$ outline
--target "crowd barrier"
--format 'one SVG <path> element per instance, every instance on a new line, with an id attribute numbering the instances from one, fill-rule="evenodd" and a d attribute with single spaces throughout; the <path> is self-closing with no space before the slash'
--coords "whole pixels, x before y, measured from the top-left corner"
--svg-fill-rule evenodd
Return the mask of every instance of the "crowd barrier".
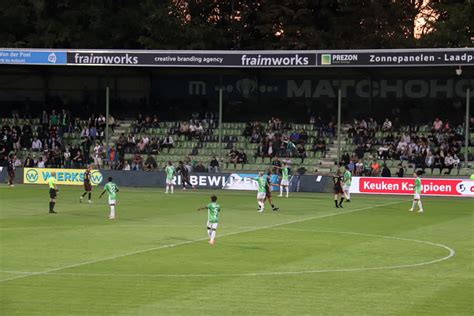
<path id="1" fill-rule="evenodd" d="M 165 188 L 166 174 L 162 171 L 126 171 L 104 170 L 93 170 L 91 175 L 92 185 L 104 185 L 108 177 L 112 177 L 114 182 L 119 186 L 126 187 L 154 187 Z M 256 177 L 257 173 L 191 173 L 190 178 L 190 183 L 200 189 L 255 190 L 257 185 L 251 180 Z M 413 178 L 352 177 L 351 193 L 408 195 L 413 195 Z M 84 169 L 61 169 L 39 168 L 18 168 L 16 172 L 15 183 L 36 184 L 46 184 L 46 179 L 55 171 L 58 185 L 82 185 Z M 474 181 L 469 179 L 427 178 L 422 178 L 422 195 L 434 196 L 474 197 Z M 307 192 L 324 193 L 332 192 L 332 177 L 317 175 L 295 175 L 290 178 L 290 192 Z M 8 177 L 6 168 L 2 167 L 0 171 L 0 182 L 5 183 Z M 180 175 L 173 177 L 173 184 L 179 187 L 183 184 Z M 278 178 L 274 175 L 271 180 L 275 185 L 272 190 L 278 190 Z"/>

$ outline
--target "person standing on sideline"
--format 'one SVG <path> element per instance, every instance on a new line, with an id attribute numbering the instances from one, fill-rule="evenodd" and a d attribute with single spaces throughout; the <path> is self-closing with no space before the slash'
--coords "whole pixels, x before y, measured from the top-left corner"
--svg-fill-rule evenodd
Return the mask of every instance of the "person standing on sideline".
<path id="1" fill-rule="evenodd" d="M 165 169 L 166 175 L 166 189 L 165 193 L 167 194 L 170 192 L 172 195 L 174 192 L 173 177 L 175 173 L 175 167 L 173 166 L 171 161 L 168 161 L 168 164 Z"/>
<path id="2" fill-rule="evenodd" d="M 83 198 L 87 193 L 88 195 L 88 203 L 92 203 L 91 198 L 91 193 L 92 189 L 91 182 L 91 172 L 92 168 L 91 165 L 88 165 L 86 170 L 84 173 L 83 179 L 84 187 L 84 191 L 85 191 L 80 198 L 80 203 L 82 203 Z"/>
<path id="3" fill-rule="evenodd" d="M 14 187 L 15 169 L 15 164 L 16 156 L 12 154 L 9 156 L 7 169 L 9 180 L 8 178 L 8 183 L 10 187 Z"/>
<path id="4" fill-rule="evenodd" d="M 350 166 L 346 165 L 345 170 L 343 177 L 343 186 L 344 196 L 346 200 L 346 202 L 350 203 L 350 190 L 352 178 L 352 175 L 349 169 L 349 167 Z"/>
<path id="5" fill-rule="evenodd" d="M 421 195 L 422 187 L 421 178 L 419 177 L 420 173 L 420 171 L 418 172 L 414 172 L 413 175 L 415 177 L 413 189 L 414 189 L 414 196 L 412 206 L 409 210 L 409 211 L 413 212 L 416 205 L 417 204 L 418 204 L 419 210 L 416 212 L 420 213 L 424 212 L 421 200 Z"/>
<path id="6" fill-rule="evenodd" d="M 58 190 L 56 183 L 56 179 L 55 178 L 56 174 L 55 172 L 51 172 L 51 174 L 47 180 L 47 181 L 49 188 L 49 194 L 50 198 L 49 205 L 49 213 L 57 214 L 55 213 L 57 213 L 54 209 Z"/>
<path id="7" fill-rule="evenodd" d="M 219 218 L 219 214 L 221 210 L 220 206 L 217 202 L 217 198 L 214 194 L 212 197 L 211 195 L 211 203 L 209 203 L 206 207 L 198 208 L 197 211 L 203 210 L 207 209 L 208 211 L 207 231 L 209 238 L 210 238 L 208 243 L 214 246 L 215 242 L 216 231 L 218 224 Z"/>
<path id="8" fill-rule="evenodd" d="M 110 208 L 109 220 L 110 219 L 115 219 L 115 214 L 116 196 L 118 191 L 119 193 L 119 190 L 115 183 L 112 182 L 112 177 L 108 177 L 108 182 L 104 187 L 104 191 L 100 194 L 99 198 L 101 198 L 106 191 L 108 195 L 108 200 Z"/>

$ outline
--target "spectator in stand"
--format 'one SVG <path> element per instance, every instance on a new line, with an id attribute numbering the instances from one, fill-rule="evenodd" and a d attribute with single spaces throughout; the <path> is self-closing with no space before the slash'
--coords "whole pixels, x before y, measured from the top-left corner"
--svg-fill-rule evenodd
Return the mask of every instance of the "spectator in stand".
<path id="1" fill-rule="evenodd" d="M 229 153 L 228 156 L 228 164 L 234 164 L 235 167 L 238 162 L 238 160 L 239 152 L 234 148 L 232 148 Z"/>
<path id="2" fill-rule="evenodd" d="M 387 132 L 392 130 L 392 122 L 388 119 L 390 118 L 386 118 L 384 122 L 382 127 L 382 131 Z"/>
<path id="3" fill-rule="evenodd" d="M 348 153 L 346 152 L 344 152 L 344 153 L 341 157 L 340 165 L 343 166 L 344 166 L 348 165 L 350 161 L 350 157 Z"/>
<path id="4" fill-rule="evenodd" d="M 323 157 L 324 158 L 326 154 L 326 141 L 324 140 L 325 139 L 321 137 L 314 141 L 313 146 L 313 150 L 315 153 L 316 154 L 317 152 L 321 152 L 321 157 Z"/>
<path id="5" fill-rule="evenodd" d="M 371 175 L 374 176 L 378 176 L 380 171 L 380 166 L 377 161 L 377 160 L 374 159 L 370 167 L 371 169 Z"/>
<path id="6" fill-rule="evenodd" d="M 67 146 L 63 154 L 63 160 L 65 169 L 66 168 L 71 168 L 72 166 L 72 159 L 70 150 L 70 146 Z"/>
<path id="7" fill-rule="evenodd" d="M 205 167 L 202 162 L 203 161 L 199 161 L 197 165 L 194 168 L 194 172 L 199 172 L 203 173 L 208 171 L 206 169 Z"/>
<path id="8" fill-rule="evenodd" d="M 297 147 L 297 152 L 298 158 L 301 158 L 301 162 L 303 165 L 304 161 L 304 160 L 307 156 L 306 150 L 303 144 L 299 144 Z"/>
<path id="9" fill-rule="evenodd" d="M 42 151 L 42 147 L 43 148 L 41 140 L 36 137 L 34 137 L 31 148 L 31 150 L 36 151 Z"/>
<path id="10" fill-rule="evenodd" d="M 391 172 L 389 168 L 388 168 L 386 164 L 384 164 L 382 170 L 381 176 L 384 177 L 391 177 Z"/>
<path id="11" fill-rule="evenodd" d="M 375 134 L 377 130 L 378 125 L 376 121 L 371 117 L 370 117 L 368 122 L 367 124 L 369 133 L 369 137 L 375 137 Z"/>
<path id="12" fill-rule="evenodd" d="M 108 149 L 107 161 L 109 165 L 112 170 L 116 169 L 117 163 L 118 161 L 117 152 L 114 145 L 110 145 L 109 151 Z"/>
<path id="13" fill-rule="evenodd" d="M 237 162 L 241 164 L 246 164 L 247 162 L 247 156 L 244 150 L 242 148 L 238 153 Z"/>
<path id="14" fill-rule="evenodd" d="M 83 163 L 84 159 L 81 150 L 77 150 L 76 153 L 72 159 L 73 167 L 77 169 L 82 168 Z"/>
<path id="15" fill-rule="evenodd" d="M 132 159 L 131 170 L 134 171 L 138 171 L 143 169 L 143 164 L 141 155 L 137 154 L 135 154 L 133 160 Z"/>
<path id="16" fill-rule="evenodd" d="M 93 159 L 94 157 L 94 162 L 95 166 L 99 169 L 101 169 L 102 165 L 102 158 L 104 150 L 103 146 L 100 142 L 96 142 L 96 144 L 94 148 L 94 154 Z"/>
<path id="17" fill-rule="evenodd" d="M 32 158 L 30 154 L 28 154 L 23 165 L 25 167 L 33 167 L 35 166 L 35 162 L 33 158 Z"/>
<path id="18" fill-rule="evenodd" d="M 208 170 L 209 168 L 209 172 L 215 172 L 215 173 L 219 172 L 219 162 L 215 156 L 212 156 L 212 158 L 209 165 Z"/>
<path id="19" fill-rule="evenodd" d="M 438 118 L 439 117 L 436 117 L 433 123 L 433 132 L 437 133 L 442 131 L 443 125 L 443 121 Z"/>
<path id="20" fill-rule="evenodd" d="M 435 160 L 435 156 L 430 152 L 428 152 L 425 159 L 425 168 L 430 168 L 432 171 L 434 168 Z M 423 170 L 424 172 L 424 167 Z"/>
<path id="21" fill-rule="evenodd" d="M 449 152 L 446 157 L 444 159 L 444 166 L 449 170 L 444 174 L 450 174 L 454 166 L 454 162 L 455 162 L 453 157 Z"/>
<path id="22" fill-rule="evenodd" d="M 129 161 L 125 161 L 123 169 L 124 171 L 128 171 L 132 170 L 131 167 L 130 163 Z"/>
<path id="23" fill-rule="evenodd" d="M 37 163 L 37 167 L 40 168 L 45 168 L 45 162 L 44 162 L 42 157 L 40 156 Z"/>
<path id="24" fill-rule="evenodd" d="M 163 140 L 161 144 L 161 147 L 164 148 L 168 148 L 168 154 L 170 150 L 170 149 L 174 147 L 174 141 L 171 135 L 168 134 Z"/>
<path id="25" fill-rule="evenodd" d="M 52 110 L 51 114 L 49 118 L 49 125 L 52 126 L 57 126 L 58 124 L 58 117 L 55 110 Z"/>
<path id="26" fill-rule="evenodd" d="M 404 169 L 402 165 L 402 164 L 397 165 L 399 166 L 398 172 L 397 173 L 397 177 L 401 177 L 400 178 L 404 177 Z"/>
<path id="27" fill-rule="evenodd" d="M 116 124 L 115 123 L 115 118 L 111 115 L 109 113 L 108 122 L 109 126 L 111 129 L 112 133 L 114 133 Z"/>
<path id="28" fill-rule="evenodd" d="M 153 156 L 149 154 L 146 159 L 144 165 L 144 169 L 147 171 L 152 171 L 156 169 L 157 167 L 157 163 Z"/>

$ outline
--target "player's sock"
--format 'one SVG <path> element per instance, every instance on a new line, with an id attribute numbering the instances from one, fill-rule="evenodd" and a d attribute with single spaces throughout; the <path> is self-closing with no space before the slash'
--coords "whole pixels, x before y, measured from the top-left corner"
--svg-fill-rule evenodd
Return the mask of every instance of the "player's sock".
<path id="1" fill-rule="evenodd" d="M 167 194 L 169 191 L 169 186 L 166 186 L 165 193 Z"/>
<path id="2" fill-rule="evenodd" d="M 340 199 L 339 206 L 342 207 L 342 204 L 344 200 L 344 197 L 341 197 Z"/>
<path id="3" fill-rule="evenodd" d="M 416 205 L 416 201 L 415 200 L 412 202 L 412 206 L 410 210 L 413 211 Z"/>
<path id="4" fill-rule="evenodd" d="M 423 209 L 423 208 L 421 200 L 419 200 L 418 203 L 419 211 L 421 211 L 422 213 Z"/>
<path id="5" fill-rule="evenodd" d="M 284 195 L 283 194 L 283 186 L 280 186 L 280 196 Z"/>
<path id="6" fill-rule="evenodd" d="M 88 200 L 91 201 L 91 192 L 89 192 L 88 195 Z"/>
<path id="7" fill-rule="evenodd" d="M 215 238 L 216 234 L 216 230 L 212 229 L 211 232 L 210 238 L 211 242 L 213 242 Z"/>
<path id="8" fill-rule="evenodd" d="M 53 202 L 50 201 L 49 204 L 49 210 L 50 212 L 53 211 L 53 207 L 54 209 L 53 204 L 54 206 Z"/>
<path id="9" fill-rule="evenodd" d="M 290 196 L 289 195 L 289 187 L 285 187 L 286 193 L 286 197 Z"/>
<path id="10" fill-rule="evenodd" d="M 170 186 L 171 192 L 172 195 L 174 191 L 174 186 L 172 186 L 174 185 Z"/>
<path id="11" fill-rule="evenodd" d="M 87 191 L 83 193 L 81 197 L 84 197 L 87 193 Z"/>
<path id="12" fill-rule="evenodd" d="M 334 200 L 336 208 L 340 208 L 339 207 L 337 199 Z"/>
<path id="13" fill-rule="evenodd" d="M 210 239 L 211 237 L 211 228 L 209 227 L 207 227 L 207 232 Z"/>
<path id="14" fill-rule="evenodd" d="M 110 207 L 110 213 L 109 217 L 111 218 L 115 218 L 115 207 L 116 206 L 112 205 Z"/>

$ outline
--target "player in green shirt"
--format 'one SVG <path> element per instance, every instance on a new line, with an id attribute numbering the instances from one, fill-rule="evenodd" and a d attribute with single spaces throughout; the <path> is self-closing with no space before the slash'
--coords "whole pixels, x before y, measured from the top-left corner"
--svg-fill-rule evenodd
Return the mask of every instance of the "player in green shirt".
<path id="1" fill-rule="evenodd" d="M 56 174 L 55 172 L 51 172 L 51 174 L 47 180 L 46 180 L 48 184 L 49 188 L 50 201 L 49 202 L 49 213 L 56 214 L 57 212 L 53 210 L 55 205 L 57 193 L 59 191 L 56 184 L 56 180 L 55 178 Z"/>
<path id="2" fill-rule="evenodd" d="M 352 178 L 352 174 L 350 170 L 349 171 L 349 166 L 345 166 L 345 171 L 343 175 L 343 190 L 346 201 L 346 202 L 350 202 L 350 190 Z"/>
<path id="3" fill-rule="evenodd" d="M 207 209 L 208 213 L 207 229 L 208 235 L 210 239 L 208 244 L 214 245 L 215 243 L 216 230 L 218 225 L 219 218 L 219 214 L 221 210 L 220 206 L 217 202 L 217 198 L 215 195 L 211 196 L 211 203 L 210 203 L 205 207 L 199 208 L 197 209 L 198 211 Z"/>
<path id="4" fill-rule="evenodd" d="M 413 176 L 415 177 L 413 189 L 414 189 L 414 197 L 411 209 L 408 210 L 413 212 L 416 205 L 417 203 L 419 208 L 418 212 L 421 213 L 423 212 L 423 207 L 422 205 L 420 196 L 422 191 L 422 184 L 421 180 L 419 176 L 421 172 L 414 172 Z"/>
<path id="5" fill-rule="evenodd" d="M 257 184 L 257 202 L 259 206 L 257 211 L 261 214 L 264 210 L 264 204 L 266 196 L 266 180 L 263 176 L 263 172 L 259 172 L 258 177 L 254 178 Z"/>
<path id="6" fill-rule="evenodd" d="M 168 164 L 165 169 L 166 175 L 166 189 L 165 193 L 168 194 L 169 192 L 170 191 L 172 195 L 174 191 L 173 178 L 176 171 L 174 166 L 173 166 L 171 161 L 168 161 Z"/>
<path id="7" fill-rule="evenodd" d="M 112 182 L 112 177 L 108 177 L 108 182 L 104 187 L 104 191 L 100 194 L 99 198 L 100 198 L 104 195 L 103 194 L 107 192 L 109 201 L 110 211 L 109 219 L 115 219 L 115 209 L 117 193 L 119 190 L 116 184 Z"/>
<path id="8" fill-rule="evenodd" d="M 288 168 L 287 163 L 283 163 L 283 167 L 279 168 L 281 170 L 281 174 L 280 191 L 279 197 L 282 197 L 283 195 L 283 189 L 285 189 L 287 199 L 289 196 L 289 172 Z"/>

